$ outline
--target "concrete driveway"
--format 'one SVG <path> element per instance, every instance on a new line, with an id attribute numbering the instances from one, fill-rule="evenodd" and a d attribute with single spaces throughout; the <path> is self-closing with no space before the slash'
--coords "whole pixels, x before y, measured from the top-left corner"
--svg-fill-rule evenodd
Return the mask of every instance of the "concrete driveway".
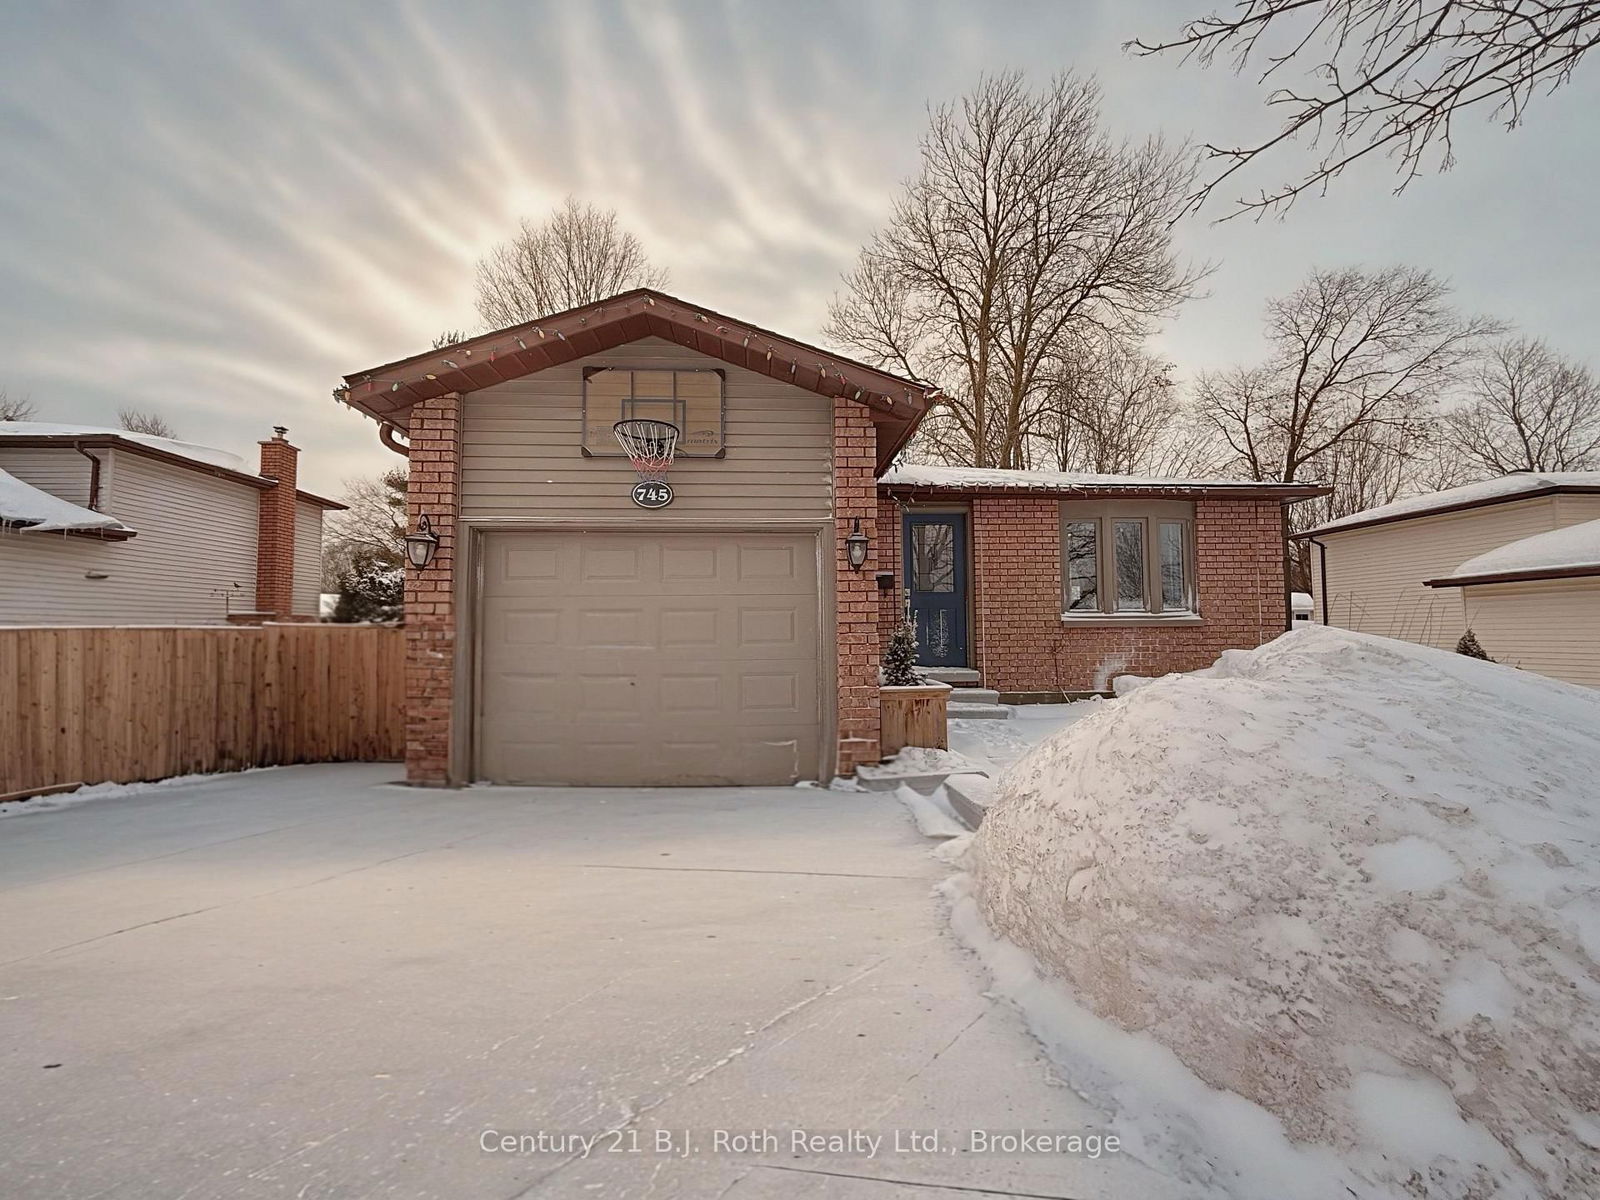
<path id="1" fill-rule="evenodd" d="M 1101 1133 L 1099 1117 L 1060 1085 L 1013 1013 L 983 997 L 980 971 L 949 935 L 931 887 L 947 872 L 892 798 L 802 789 L 417 791 L 391 785 L 393 766 L 317 766 L 248 773 L 0 819 L 0 1196 L 81 1198 L 662 1196 L 758 1198 L 1000 1195 L 1155 1198 L 1182 1192 L 1122 1154 L 972 1152 L 970 1129 Z M 849 1138 L 795 1146 L 795 1130 Z"/>

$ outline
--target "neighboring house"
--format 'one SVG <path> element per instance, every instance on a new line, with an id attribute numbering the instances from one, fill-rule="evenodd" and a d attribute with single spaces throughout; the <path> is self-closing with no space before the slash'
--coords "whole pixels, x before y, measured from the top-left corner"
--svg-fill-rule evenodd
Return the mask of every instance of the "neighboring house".
<path id="1" fill-rule="evenodd" d="M 891 467 L 926 411 L 934 389 L 652 290 L 642 289 L 346 377 L 345 402 L 380 421 L 383 441 L 409 444 L 408 528 L 426 518 L 440 541 L 430 566 L 407 569 L 408 777 L 413 783 L 784 784 L 845 774 L 879 758 L 879 647 L 909 599 L 924 635 L 923 659 L 1015 696 L 1102 688 L 1116 672 L 1157 673 L 1206 665 L 1222 648 L 1256 646 L 1286 628 L 1284 506 L 1318 487 Z M 669 505 L 647 510 L 634 501 L 635 474 L 611 431 L 622 417 L 668 418 L 682 430 Z"/>
<path id="2" fill-rule="evenodd" d="M 1471 623 L 1463 589 L 1428 585 L 1452 575 L 1468 560 L 1534 535 L 1600 519 L 1600 472 L 1527 473 L 1515 474 L 1414 497 L 1360 512 L 1293 536 L 1309 543 L 1316 620 L 1335 626 L 1452 649 Z M 1500 657 L 1485 641 L 1489 654 Z"/>
<path id="3" fill-rule="evenodd" d="M 1293 591 L 1290 596 L 1290 604 L 1293 620 L 1296 625 L 1313 622 L 1314 617 L 1315 602 L 1313 595 L 1307 592 Z"/>
<path id="4" fill-rule="evenodd" d="M 1521 538 L 1463 562 L 1449 575 L 1427 581 L 1428 587 L 1458 591 L 1465 621 L 1487 654 L 1502 662 L 1586 686 L 1600 686 L 1600 521 L 1596 519 Z"/>
<path id="5" fill-rule="evenodd" d="M 0 624 L 61 625 L 105 624 L 217 624 L 231 621 L 316 619 L 321 586 L 323 512 L 344 507 L 296 488 L 298 450 L 279 433 L 261 444 L 260 472 L 250 472 L 240 458 L 219 450 L 127 431 L 36 422 L 0 422 Z"/>

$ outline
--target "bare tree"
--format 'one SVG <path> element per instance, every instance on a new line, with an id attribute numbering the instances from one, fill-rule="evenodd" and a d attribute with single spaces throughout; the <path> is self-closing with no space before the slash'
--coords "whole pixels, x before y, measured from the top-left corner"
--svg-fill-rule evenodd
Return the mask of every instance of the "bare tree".
<path id="1" fill-rule="evenodd" d="M 166 419 L 154 411 L 124 408 L 118 411 L 119 425 L 123 430 L 166 438 L 176 437 L 176 432 Z"/>
<path id="2" fill-rule="evenodd" d="M 1244 168 L 1300 137 L 1323 151 L 1303 177 L 1240 201 L 1231 214 L 1285 207 L 1307 189 L 1324 189 L 1345 167 L 1379 150 L 1398 160 L 1401 188 L 1429 168 L 1448 169 L 1455 161 L 1452 138 L 1455 116 L 1474 107 L 1511 129 L 1521 123 L 1528 103 L 1568 82 L 1577 63 L 1600 39 L 1600 3 L 1564 3 L 1559 0 L 1239 0 L 1230 10 L 1189 21 L 1172 40 L 1134 41 L 1128 47 L 1138 54 L 1176 53 L 1208 67 L 1221 55 L 1240 73 L 1259 65 L 1264 85 L 1296 68 L 1313 81 L 1305 91 L 1297 81 L 1267 92 L 1266 104 L 1287 114 L 1279 132 L 1251 146 L 1206 146 L 1219 170 L 1189 197 L 1190 211 L 1202 205 L 1216 188 Z"/>
<path id="3" fill-rule="evenodd" d="M 1562 359 L 1540 341 L 1522 338 L 1498 342 L 1470 376 L 1468 402 L 1444 416 L 1446 443 L 1471 467 L 1483 473 L 1502 474 L 1517 471 L 1559 471 L 1600 469 L 1600 384 L 1588 368 Z"/>
<path id="4" fill-rule="evenodd" d="M 36 407 L 28 397 L 11 397 L 5 389 L 0 388 L 0 421 L 29 421 L 35 415 Z"/>
<path id="5" fill-rule="evenodd" d="M 1194 181 L 1193 157 L 1154 138 L 1141 144 L 1117 143 L 1100 127 L 1098 85 L 1063 74 L 1035 93 L 1016 72 L 984 78 L 961 102 L 935 109 L 921 143 L 921 168 L 897 197 L 889 222 L 868 243 L 830 308 L 827 337 L 874 362 L 942 386 L 947 400 L 923 425 L 921 453 L 944 461 L 1004 467 L 1026 466 L 1030 440 L 1041 434 L 1065 364 L 1086 339 L 1110 337 L 1133 341 L 1192 294 L 1203 271 L 1181 265 L 1171 245 L 1170 227 Z"/>
<path id="6" fill-rule="evenodd" d="M 1264 364 L 1203 375 L 1197 387 L 1198 410 L 1231 450 L 1238 468 L 1254 479 L 1290 482 L 1315 477 L 1348 442 L 1409 456 L 1426 439 L 1436 403 L 1459 379 L 1486 339 L 1502 329 L 1488 318 L 1462 316 L 1449 304 L 1450 286 L 1424 269 L 1394 267 L 1374 272 L 1360 270 L 1316 271 L 1289 296 L 1268 301 L 1266 331 L 1271 353 Z"/>
<path id="7" fill-rule="evenodd" d="M 343 501 L 347 509 L 329 514 L 327 544 L 330 559 L 339 558 L 328 578 L 336 578 L 339 567 L 364 554 L 374 556 L 383 566 L 399 566 L 403 559 L 406 528 L 406 504 L 407 474 L 405 468 L 393 468 L 378 475 L 347 480 Z"/>
<path id="8" fill-rule="evenodd" d="M 470 336 L 466 331 L 458 329 L 449 329 L 442 332 L 433 339 L 432 349 L 437 350 L 463 342 Z"/>
<path id="9" fill-rule="evenodd" d="M 634 235 L 619 228 L 615 211 L 603 210 L 570 198 L 540 225 L 523 220 L 516 236 L 492 249 L 477 265 L 477 309 L 490 328 L 507 327 L 590 302 L 636 287 L 663 285 L 667 275 L 650 264 L 642 245 Z"/>
<path id="10" fill-rule="evenodd" d="M 1080 359 L 1071 366 L 1041 424 L 1042 457 L 1055 469 L 1110 474 L 1153 474 L 1174 467 L 1193 446 L 1194 427 L 1185 420 L 1186 413 L 1171 375 L 1172 364 L 1107 338 L 1102 343 L 1085 349 Z"/>

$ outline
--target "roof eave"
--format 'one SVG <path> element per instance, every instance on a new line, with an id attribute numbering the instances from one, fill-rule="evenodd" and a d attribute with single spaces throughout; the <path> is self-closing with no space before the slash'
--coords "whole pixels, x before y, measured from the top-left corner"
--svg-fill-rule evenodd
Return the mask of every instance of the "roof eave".
<path id="1" fill-rule="evenodd" d="M 1576 578 L 1600 577 L 1600 563 L 1576 566 L 1523 570 L 1441 578 L 1424 581 L 1424 586 L 1432 588 L 1461 587 L 1487 584 L 1508 583 Z"/>
<path id="2" fill-rule="evenodd" d="M 1091 498 L 1103 495 L 1197 496 L 1257 499 L 1271 498 L 1287 504 L 1327 495 L 1331 489 L 1316 487 L 1210 484 L 1116 484 L 1011 486 L 908 483 L 881 480 L 877 481 L 880 490 L 890 493 L 993 497 L 1012 496 L 1062 496 Z"/>
<path id="3" fill-rule="evenodd" d="M 1557 494 L 1600 494 L 1600 485 L 1564 484 L 1552 484 L 1524 491 L 1427 509 L 1421 511 L 1392 515 L 1371 520 L 1324 526 L 1291 535 L 1291 541 L 1338 534 L 1407 521 L 1494 506 L 1500 504 L 1534 499 Z"/>

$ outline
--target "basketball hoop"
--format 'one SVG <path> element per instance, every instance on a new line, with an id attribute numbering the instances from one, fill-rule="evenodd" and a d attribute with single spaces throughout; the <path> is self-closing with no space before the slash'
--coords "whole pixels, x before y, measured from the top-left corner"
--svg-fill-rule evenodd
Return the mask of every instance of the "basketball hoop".
<path id="1" fill-rule="evenodd" d="M 673 497 L 672 489 L 666 480 L 673 464 L 680 431 L 673 423 L 650 419 L 630 419 L 616 422 L 612 431 L 628 456 L 641 481 L 633 487 L 632 496 L 635 503 L 645 508 L 660 508 L 670 503 Z"/>

